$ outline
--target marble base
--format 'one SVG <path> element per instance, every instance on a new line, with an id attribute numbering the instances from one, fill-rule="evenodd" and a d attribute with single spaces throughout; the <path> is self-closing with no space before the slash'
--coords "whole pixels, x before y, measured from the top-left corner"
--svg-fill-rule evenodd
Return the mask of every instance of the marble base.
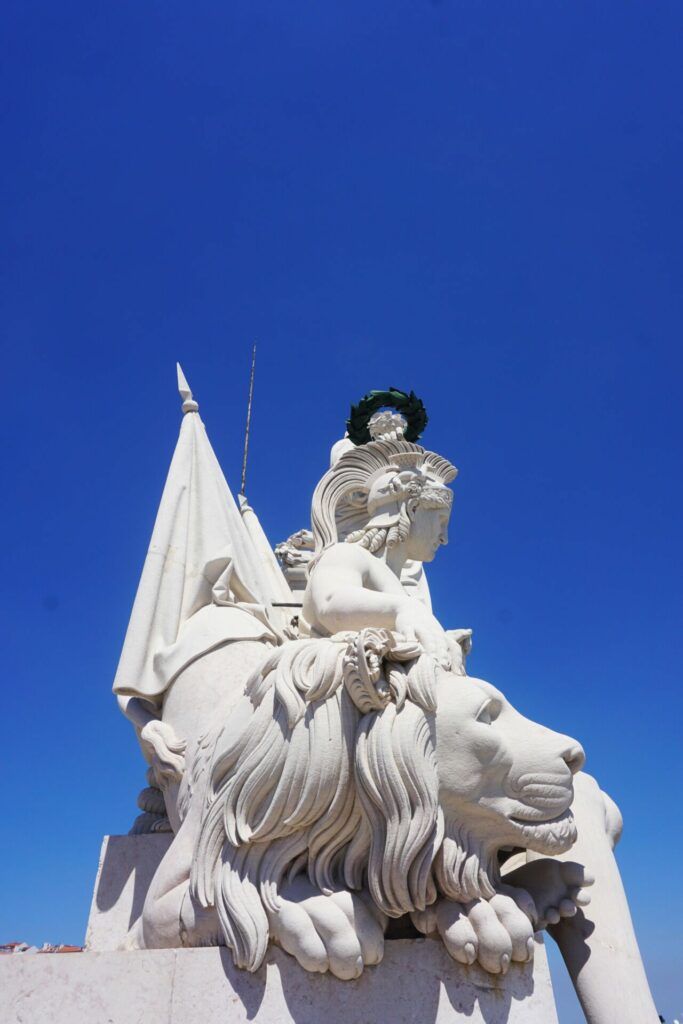
<path id="1" fill-rule="evenodd" d="M 533 965 L 513 965 L 505 978 L 495 978 L 476 967 L 466 968 L 452 961 L 439 941 L 428 939 L 388 940 L 382 964 L 367 969 L 357 981 L 343 982 L 330 975 L 306 974 L 293 958 L 277 948 L 270 948 L 266 963 L 253 975 L 235 968 L 228 950 L 220 948 L 160 950 L 123 952 L 119 949 L 131 924 L 139 916 L 149 882 L 172 837 L 163 835 L 104 837 L 88 928 L 86 952 L 69 954 L 17 954 L 0 957 L 0 1021 L 4 1024 L 209 1024 L 336 1024 L 455 1024 L 558 1024 L 544 945 L 538 941 Z"/>
<path id="2" fill-rule="evenodd" d="M 383 963 L 366 970 L 359 980 L 343 982 L 331 976 L 305 973 L 288 954 L 273 948 L 259 971 L 252 975 L 234 968 L 229 951 L 218 948 L 60 954 L 17 954 L 0 958 L 0 1020 L 5 1024 L 207 1024 L 319 1024 L 323 1021 L 357 1024 L 558 1024 L 543 944 L 538 943 L 534 967 L 514 965 L 503 979 L 496 980 L 477 968 L 465 968 L 452 961 L 439 941 L 424 939 L 387 941 Z"/>

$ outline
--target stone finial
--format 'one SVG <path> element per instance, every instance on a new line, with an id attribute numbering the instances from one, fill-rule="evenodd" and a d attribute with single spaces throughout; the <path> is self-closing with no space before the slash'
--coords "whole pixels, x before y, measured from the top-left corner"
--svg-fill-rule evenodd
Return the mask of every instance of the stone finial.
<path id="1" fill-rule="evenodd" d="M 199 405 L 193 398 L 191 390 L 181 367 L 177 362 L 177 371 L 178 389 L 182 399 L 182 410 L 184 414 L 190 412 L 198 412 Z"/>
<path id="2" fill-rule="evenodd" d="M 385 409 L 375 413 L 370 419 L 368 423 L 368 430 L 373 441 L 384 440 L 399 440 L 403 438 L 408 425 L 406 418 L 402 414 Z"/>

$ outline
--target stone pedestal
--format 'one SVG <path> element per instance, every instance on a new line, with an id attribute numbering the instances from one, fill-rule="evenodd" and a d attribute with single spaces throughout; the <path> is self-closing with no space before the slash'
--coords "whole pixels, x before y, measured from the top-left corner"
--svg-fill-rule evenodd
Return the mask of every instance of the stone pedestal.
<path id="1" fill-rule="evenodd" d="M 168 835 L 130 837 L 106 837 L 103 847 L 88 928 L 88 951 L 69 954 L 17 954 L 0 957 L 0 1021 L 4 1024 L 243 1024 L 388 1024 L 558 1024 L 544 946 L 538 941 L 533 965 L 513 965 L 504 978 L 495 978 L 476 967 L 464 968 L 449 957 L 440 941 L 429 939 L 387 940 L 382 964 L 366 969 L 358 980 L 343 982 L 331 976 L 305 973 L 291 956 L 272 947 L 263 966 L 254 975 L 234 968 L 229 950 L 216 948 L 121 952 L 116 949 L 140 911 L 149 879 L 171 840 Z"/>
<path id="2" fill-rule="evenodd" d="M 0 1020 L 5 1024 L 282 1024 L 454 1024 L 558 1024 L 543 945 L 538 943 L 534 968 L 513 966 L 505 977 L 497 981 L 479 969 L 462 967 L 452 961 L 438 941 L 425 939 L 387 941 L 383 963 L 367 969 L 357 981 L 342 982 L 330 975 L 309 975 L 286 953 L 272 948 L 264 965 L 254 975 L 235 969 L 229 951 L 218 948 L 59 954 L 17 954 L 0 958 Z"/>

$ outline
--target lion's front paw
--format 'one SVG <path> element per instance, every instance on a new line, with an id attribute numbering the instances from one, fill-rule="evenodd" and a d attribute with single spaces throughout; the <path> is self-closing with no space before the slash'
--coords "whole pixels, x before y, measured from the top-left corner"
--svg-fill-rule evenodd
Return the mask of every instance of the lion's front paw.
<path id="1" fill-rule="evenodd" d="M 415 924 L 422 931 L 431 930 L 432 924 L 441 936 L 450 955 L 461 964 L 470 965 L 478 962 L 483 969 L 490 973 L 503 974 L 507 971 L 511 962 L 529 962 L 533 957 L 534 947 L 532 922 L 526 912 L 509 895 L 498 893 L 489 901 L 479 899 L 463 904 L 447 900 L 440 900 L 424 920 L 413 918 Z"/>
<path id="2" fill-rule="evenodd" d="M 384 939 L 382 922 L 374 915 L 360 897 L 347 891 L 339 891 L 326 896 L 303 878 L 298 878 L 281 893 L 277 911 L 268 913 L 271 936 L 281 947 L 294 956 L 306 971 L 323 973 L 329 971 L 342 980 L 357 978 L 362 973 L 364 965 L 378 964 L 383 957 Z"/>
<path id="3" fill-rule="evenodd" d="M 513 891 L 513 887 L 518 887 L 530 894 L 535 905 L 536 913 L 534 919 L 535 929 L 540 930 L 559 922 L 561 918 L 575 915 L 579 907 L 586 906 L 590 901 L 590 896 L 584 889 L 593 884 L 594 878 L 578 863 L 547 858 L 543 858 L 528 863 L 504 876 L 505 884 L 501 888 L 514 898 L 518 898 L 519 890 Z"/>
<path id="4" fill-rule="evenodd" d="M 498 893 L 490 900 L 477 899 L 463 905 L 462 912 L 475 937 L 476 960 L 489 973 L 506 973 L 511 962 L 527 962 L 533 958 L 533 928 L 529 919 L 510 896 Z M 449 949 L 451 915 L 444 909 L 441 914 L 440 931 Z M 461 926 L 455 928 L 458 933 L 462 930 Z"/>

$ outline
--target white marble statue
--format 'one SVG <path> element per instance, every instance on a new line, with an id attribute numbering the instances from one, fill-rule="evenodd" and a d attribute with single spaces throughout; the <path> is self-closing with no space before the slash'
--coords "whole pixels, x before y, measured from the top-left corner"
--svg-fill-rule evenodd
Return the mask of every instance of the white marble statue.
<path id="1" fill-rule="evenodd" d="M 142 916 L 127 936 L 130 949 L 226 944 L 238 966 L 254 972 L 263 961 L 270 941 L 278 944 L 307 969 L 349 979 L 381 961 L 388 921 L 408 917 L 419 932 L 440 939 L 454 959 L 499 974 L 533 957 L 533 932 L 548 927 L 560 946 L 590 1024 L 657 1021 L 612 850 L 621 829 L 618 810 L 581 769 L 585 758 L 580 744 L 523 717 L 494 685 L 465 674 L 472 631 L 445 629 L 432 611 L 423 567 L 446 542 L 456 470 L 447 460 L 404 438 L 406 420 L 395 413 L 376 412 L 367 443 L 340 442 L 312 500 L 313 553 L 308 552 L 304 593 L 290 588 L 246 500 L 237 508 L 215 459 L 185 380 L 180 378 L 184 418 L 114 687 L 123 710 L 134 724 L 151 771 L 141 828 L 171 828 L 175 836 L 150 886 Z M 594 875 L 593 916 L 584 910 Z"/>

